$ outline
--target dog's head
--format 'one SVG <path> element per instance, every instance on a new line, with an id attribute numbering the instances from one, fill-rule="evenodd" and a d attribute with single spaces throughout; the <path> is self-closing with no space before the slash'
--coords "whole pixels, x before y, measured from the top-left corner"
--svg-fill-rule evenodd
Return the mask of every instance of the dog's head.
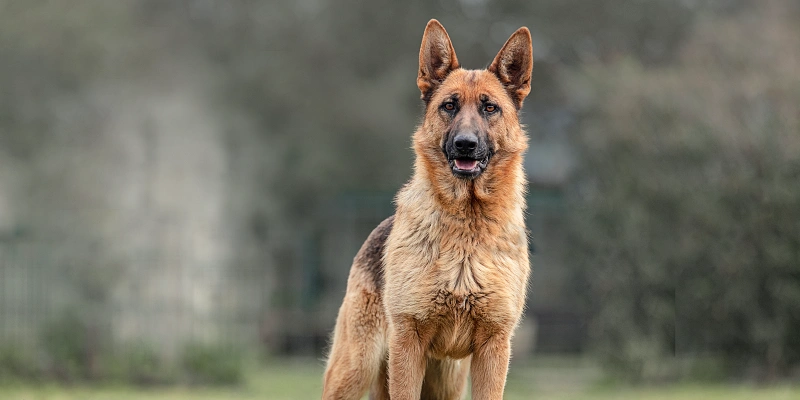
<path id="1" fill-rule="evenodd" d="M 461 68 L 450 39 L 443 26 L 437 20 L 432 20 L 426 25 L 419 56 L 419 69 L 417 83 L 426 107 L 426 114 L 421 127 L 415 137 L 415 148 L 419 156 L 426 158 L 426 165 L 447 167 L 455 178 L 470 180 L 475 179 L 491 168 L 495 158 L 523 152 L 527 147 L 527 139 L 520 125 L 518 114 L 522 106 L 523 101 L 530 91 L 530 82 L 533 63 L 531 37 L 528 29 L 523 27 L 513 33 L 486 70 L 466 70 Z"/>

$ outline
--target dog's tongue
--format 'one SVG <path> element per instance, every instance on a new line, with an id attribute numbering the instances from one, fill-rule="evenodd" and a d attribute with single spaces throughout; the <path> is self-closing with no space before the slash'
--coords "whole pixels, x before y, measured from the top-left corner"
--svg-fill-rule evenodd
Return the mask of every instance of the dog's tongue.
<path id="1" fill-rule="evenodd" d="M 477 165 L 478 161 L 477 160 L 459 159 L 455 159 L 455 164 L 458 169 L 465 170 L 470 170 L 474 169 Z"/>

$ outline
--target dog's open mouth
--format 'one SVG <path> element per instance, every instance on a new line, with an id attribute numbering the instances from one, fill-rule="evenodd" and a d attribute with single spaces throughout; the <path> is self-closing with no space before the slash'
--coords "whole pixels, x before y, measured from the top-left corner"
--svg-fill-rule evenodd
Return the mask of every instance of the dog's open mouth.
<path id="1" fill-rule="evenodd" d="M 457 177 L 466 178 L 475 178 L 482 173 L 488 164 L 489 158 L 488 156 L 480 160 L 471 158 L 457 158 L 449 160 L 452 171 Z"/>
<path id="2" fill-rule="evenodd" d="M 475 169 L 478 165 L 478 161 L 477 160 L 467 159 L 455 159 L 454 162 L 456 168 L 463 171 L 471 171 Z"/>

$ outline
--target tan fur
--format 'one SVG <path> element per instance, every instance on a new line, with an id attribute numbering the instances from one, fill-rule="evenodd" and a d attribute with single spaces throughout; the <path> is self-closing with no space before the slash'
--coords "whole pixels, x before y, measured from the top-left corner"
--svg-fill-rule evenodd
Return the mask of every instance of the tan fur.
<path id="1" fill-rule="evenodd" d="M 459 399 L 464 395 L 468 372 L 472 373 L 472 398 L 477 400 L 502 399 L 513 331 L 522 316 L 529 274 L 528 245 L 524 217 L 525 176 L 521 165 L 528 140 L 519 122 L 518 111 L 530 89 L 530 75 L 533 62 L 528 29 L 522 28 L 514 33 L 487 70 L 461 70 L 445 29 L 433 19 L 426 28 L 420 52 L 420 68 L 417 83 L 427 104 L 425 118 L 412 139 L 416 157 L 413 179 L 396 196 L 396 215 L 380 225 L 366 241 L 352 265 L 345 297 L 337 321 L 324 381 L 323 399 L 358 400 L 371 386 L 371 398 L 399 400 L 424 399 Z M 442 149 L 448 132 L 461 124 L 485 131 L 495 152 L 484 172 L 473 180 L 455 178 Z M 463 108 L 453 119 L 446 116 L 439 105 L 456 94 Z M 502 111 L 485 117 L 479 112 L 480 102 L 488 98 Z"/>

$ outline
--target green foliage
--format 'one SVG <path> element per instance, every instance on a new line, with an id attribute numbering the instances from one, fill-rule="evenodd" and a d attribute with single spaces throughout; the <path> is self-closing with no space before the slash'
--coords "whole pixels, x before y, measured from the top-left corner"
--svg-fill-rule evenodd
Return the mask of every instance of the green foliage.
<path id="1" fill-rule="evenodd" d="M 113 355 L 109 357 L 107 367 L 110 379 L 139 386 L 163 385 L 177 382 L 178 378 L 177 371 L 156 351 L 155 347 L 145 342 L 135 342 L 118 346 Z"/>
<path id="2" fill-rule="evenodd" d="M 88 379 L 91 375 L 91 363 L 89 335 L 89 331 L 86 323 L 79 315 L 73 312 L 65 312 L 55 319 L 46 324 L 42 332 L 42 346 L 48 358 L 48 372 L 57 378 L 65 380 Z"/>
<path id="3" fill-rule="evenodd" d="M 0 379 L 5 376 L 28 380 L 46 377 L 69 382 L 92 380 L 112 381 L 141 386 L 172 384 L 184 379 L 190 383 L 201 385 L 232 385 L 240 383 L 243 378 L 243 354 L 227 346 L 212 344 L 192 343 L 185 346 L 178 363 L 171 362 L 150 343 L 139 341 L 120 344 L 112 348 L 108 346 L 102 347 L 97 344 L 99 338 L 92 334 L 84 319 L 74 312 L 66 312 L 45 326 L 42 336 L 42 342 L 47 361 L 45 369 L 38 369 L 28 355 L 10 347 L 0 351 Z"/>
<path id="4" fill-rule="evenodd" d="M 232 349 L 228 346 L 206 344 L 197 342 L 187 345 L 182 356 L 182 367 L 187 376 L 190 383 L 202 385 L 232 385 L 241 383 L 244 376 L 243 356 L 239 351 Z"/>
<path id="5" fill-rule="evenodd" d="M 755 13 L 740 24 L 769 24 L 785 41 L 763 46 L 751 32 L 724 18 L 705 21 L 687 44 L 678 66 L 649 70 L 631 60 L 586 69 L 578 79 L 596 88 L 595 108 L 587 108 L 581 134 L 575 140 L 583 162 L 572 184 L 570 223 L 570 259 L 578 268 L 575 279 L 587 301 L 595 347 L 613 369 L 632 379 L 648 381 L 679 378 L 678 359 L 709 353 L 722 355 L 727 368 L 758 378 L 778 378 L 800 364 L 800 341 L 796 340 L 800 315 L 800 161 L 796 106 L 800 101 L 800 80 L 781 61 L 799 68 L 795 25 L 768 8 Z M 750 53 L 763 53 L 763 58 L 750 57 Z M 791 56 L 783 52 L 785 48 L 795 49 Z"/>
<path id="6" fill-rule="evenodd" d="M 34 358 L 18 348 L 7 346 L 0 349 L 0 380 L 35 380 L 47 378 L 70 382 L 91 380 L 116 382 L 140 386 L 149 386 L 171 384 L 184 380 L 191 384 L 204 385 L 234 385 L 242 382 L 244 375 L 242 353 L 227 346 L 213 344 L 193 343 L 186 345 L 177 364 L 170 361 L 150 343 L 139 341 L 120 344 L 111 348 L 102 348 L 93 343 L 86 323 L 75 313 L 66 313 L 47 325 L 42 336 L 43 349 L 46 356 L 46 368 L 38 368 Z"/>
<path id="7" fill-rule="evenodd" d="M 0 346 L 0 383 L 20 380 L 24 381 L 33 380 L 40 376 L 40 369 L 36 362 L 35 356 L 26 351 L 23 347 L 8 345 Z"/>
<path id="8" fill-rule="evenodd" d="M 22 378 L 35 378 L 43 371 L 48 377 L 66 381 L 107 380 L 146 386 L 175 383 L 183 376 L 189 383 L 203 385 L 232 385 L 240 383 L 243 378 L 243 360 L 241 352 L 233 350 L 228 346 L 211 344 L 193 343 L 186 345 L 180 357 L 179 365 L 172 364 L 150 344 L 145 342 L 134 342 L 121 344 L 112 349 L 100 347 L 97 343 L 98 338 L 90 334 L 90 329 L 82 318 L 74 313 L 67 312 L 47 325 L 43 333 L 42 342 L 48 361 L 48 368 L 44 371 L 33 370 L 26 359 L 17 353 L 0 353 L 0 359 L 10 371 Z"/>

